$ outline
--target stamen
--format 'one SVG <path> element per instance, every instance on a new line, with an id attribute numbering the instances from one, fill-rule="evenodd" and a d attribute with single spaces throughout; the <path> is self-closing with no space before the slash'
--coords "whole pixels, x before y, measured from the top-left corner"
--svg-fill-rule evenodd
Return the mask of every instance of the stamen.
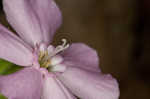
<path id="1" fill-rule="evenodd" d="M 63 60 L 63 58 L 61 56 L 57 55 L 59 53 L 63 51 L 69 47 L 69 44 L 67 44 L 67 40 L 66 39 L 62 39 L 62 44 L 57 46 L 55 49 L 51 44 L 48 48 L 43 44 L 41 44 L 39 52 L 39 56 L 38 60 L 41 67 L 45 68 L 49 69 L 47 68 L 52 68 L 52 71 L 58 71 L 56 70 L 61 71 L 62 71 L 66 68 L 57 66 L 56 65 L 60 64 Z"/>
<path id="2" fill-rule="evenodd" d="M 67 44 L 67 40 L 66 39 L 62 39 L 63 44 L 62 45 L 58 45 L 55 49 L 54 52 L 49 56 L 53 56 L 57 54 L 62 51 L 63 51 L 69 47 L 71 45 Z"/>
<path id="3" fill-rule="evenodd" d="M 51 61 L 49 60 L 48 60 L 44 61 L 44 63 L 40 66 L 43 67 L 48 68 L 51 63 Z"/>
<path id="4" fill-rule="evenodd" d="M 63 44 L 61 45 L 64 46 L 67 44 L 67 40 L 66 39 L 62 39 Z"/>
<path id="5" fill-rule="evenodd" d="M 48 65 L 51 64 L 48 54 L 48 51 L 43 51 L 45 52 L 41 51 L 40 50 L 39 58 L 39 62 L 41 66 L 42 67 L 48 68 L 46 67 L 50 66 Z"/>

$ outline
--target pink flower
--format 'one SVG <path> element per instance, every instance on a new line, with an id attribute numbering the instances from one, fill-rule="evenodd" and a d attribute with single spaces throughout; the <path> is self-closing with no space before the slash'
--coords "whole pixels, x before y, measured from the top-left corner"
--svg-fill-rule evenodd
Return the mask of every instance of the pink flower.
<path id="1" fill-rule="evenodd" d="M 119 95 L 119 90 L 117 81 L 109 75 L 103 75 L 99 69 L 98 57 L 96 51 L 84 44 L 80 43 L 76 43 L 71 45 L 67 44 L 65 39 L 62 40 L 63 44 L 56 47 L 50 44 L 56 30 L 61 24 L 61 14 L 58 8 L 53 0 L 3 0 L 4 11 L 5 11 L 8 21 L 16 31 L 18 35 L 12 33 L 0 24 L 0 58 L 7 60 L 21 66 L 24 66 L 25 68 L 13 74 L 4 76 L 0 76 L 0 92 L 6 96 L 10 99 L 78 99 L 74 96 L 78 96 L 82 99 L 118 99 Z"/>

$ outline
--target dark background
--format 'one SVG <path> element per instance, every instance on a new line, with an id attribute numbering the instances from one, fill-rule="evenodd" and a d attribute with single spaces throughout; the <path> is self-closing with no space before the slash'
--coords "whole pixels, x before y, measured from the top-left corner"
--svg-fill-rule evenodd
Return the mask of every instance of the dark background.
<path id="1" fill-rule="evenodd" d="M 117 78 L 120 85 L 120 90 L 121 92 L 120 99 L 150 99 L 150 45 L 149 47 L 150 41 L 150 0 L 56 0 L 56 1 L 60 8 L 62 12 L 63 16 L 63 23 L 61 27 L 57 32 L 54 42 L 58 42 L 63 37 L 67 38 L 71 42 L 82 42 L 87 44 L 97 50 L 100 57 L 100 67 L 104 73 L 110 73 Z M 9 26 L 5 18 L 4 14 L 2 10 L 2 6 L 1 4 L 0 18 L 0 22 L 6 26 Z"/>

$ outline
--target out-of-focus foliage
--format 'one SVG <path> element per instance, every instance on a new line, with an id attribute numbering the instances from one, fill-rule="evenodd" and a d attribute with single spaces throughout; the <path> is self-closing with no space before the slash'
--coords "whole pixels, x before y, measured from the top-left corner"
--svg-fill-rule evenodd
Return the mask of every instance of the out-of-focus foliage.
<path id="1" fill-rule="evenodd" d="M 9 71 L 7 70 L 11 68 L 13 64 L 10 63 L 6 61 L 2 60 L 0 60 L 0 74 L 3 74 L 7 71 Z"/>
<path id="2" fill-rule="evenodd" d="M 6 97 L 1 94 L 0 95 L 0 99 L 8 99 Z"/>
<path id="3" fill-rule="evenodd" d="M 0 58 L 0 75 L 5 75 L 13 73 L 19 70 L 20 69 L 22 68 L 16 65 L 11 63 L 4 60 L 1 60 Z"/>
<path id="4" fill-rule="evenodd" d="M 22 68 L 16 65 L 1 59 L 0 60 L 0 75 L 7 75 L 15 72 L 21 69 Z M 0 92 L 0 99 L 6 99 L 8 98 L 4 97 Z"/>

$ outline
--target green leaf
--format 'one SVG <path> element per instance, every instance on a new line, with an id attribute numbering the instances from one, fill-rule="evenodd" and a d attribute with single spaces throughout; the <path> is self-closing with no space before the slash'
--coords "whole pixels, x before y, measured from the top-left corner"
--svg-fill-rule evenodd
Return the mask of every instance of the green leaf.
<path id="1" fill-rule="evenodd" d="M 4 72 L 3 75 L 6 75 L 11 74 L 23 68 L 23 67 L 15 65 L 13 65 L 8 69 L 6 69 L 8 70 Z"/>
<path id="2" fill-rule="evenodd" d="M 18 66 L 14 64 L 4 60 L 0 59 L 0 75 L 7 75 L 15 72 L 21 69 L 23 67 L 19 66 Z"/>
<path id="3" fill-rule="evenodd" d="M 0 93 L 0 99 L 9 99 L 5 97 L 5 96 Z"/>
<path id="4" fill-rule="evenodd" d="M 2 74 L 8 70 L 13 64 L 4 60 L 0 59 L 0 74 Z"/>

